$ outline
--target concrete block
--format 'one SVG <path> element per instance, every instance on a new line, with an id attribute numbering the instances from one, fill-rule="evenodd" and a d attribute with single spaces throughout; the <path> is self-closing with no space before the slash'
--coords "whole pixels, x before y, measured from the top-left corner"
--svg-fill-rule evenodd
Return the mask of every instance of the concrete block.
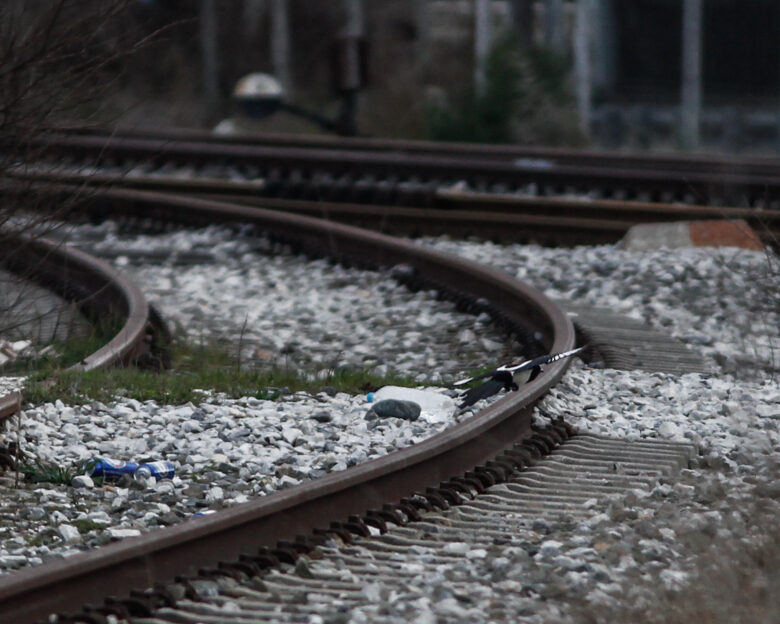
<path id="1" fill-rule="evenodd" d="M 711 220 L 642 224 L 631 227 L 619 244 L 622 248 L 635 251 L 644 251 L 665 248 L 702 247 L 736 247 L 755 250 L 763 250 L 763 244 L 758 236 L 748 223 L 741 220 Z"/>

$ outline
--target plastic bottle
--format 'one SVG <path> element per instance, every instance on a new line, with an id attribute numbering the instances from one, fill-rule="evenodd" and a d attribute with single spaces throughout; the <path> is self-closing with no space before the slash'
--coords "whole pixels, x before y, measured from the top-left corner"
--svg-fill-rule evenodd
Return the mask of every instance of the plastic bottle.
<path id="1" fill-rule="evenodd" d="M 158 461 L 154 462 L 143 463 L 138 466 L 134 474 L 135 478 L 143 477 L 144 478 L 155 477 L 156 480 L 173 478 L 175 471 L 175 467 L 173 463 L 169 461 Z"/>
<path id="2" fill-rule="evenodd" d="M 106 479 L 117 479 L 126 474 L 134 474 L 138 468 L 138 464 L 134 462 L 114 459 L 96 456 L 87 461 L 85 465 L 85 474 L 94 477 L 103 477 Z"/>

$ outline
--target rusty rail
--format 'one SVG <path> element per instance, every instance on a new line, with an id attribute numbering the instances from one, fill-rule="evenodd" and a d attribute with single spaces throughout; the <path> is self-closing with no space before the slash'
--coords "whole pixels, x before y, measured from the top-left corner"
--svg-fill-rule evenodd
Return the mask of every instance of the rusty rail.
<path id="1" fill-rule="evenodd" d="M 475 416 L 423 442 L 372 461 L 203 518 L 110 545 L 100 549 L 0 578 L 0 621 L 14 623 L 45 617 L 50 613 L 77 609 L 86 602 L 100 602 L 104 596 L 126 593 L 131 587 L 143 588 L 241 555 L 318 528 L 326 528 L 329 521 L 342 519 L 408 496 L 420 489 L 473 469 L 530 434 L 531 406 L 561 377 L 568 363 L 563 360 L 548 367 L 544 374 Z M 400 273 L 410 284 L 436 288 L 467 309 L 486 311 L 498 322 L 540 343 L 537 348 L 555 351 L 570 349 L 575 343 L 574 329 L 565 314 L 541 293 L 503 273 L 469 261 L 376 233 L 313 218 L 204 200 L 176 198 L 160 194 L 116 190 L 97 194 L 83 202 L 79 208 L 95 216 L 121 213 L 191 223 L 247 223 L 298 246 L 305 251 L 372 266 L 404 265 Z"/>
<path id="2" fill-rule="evenodd" d="M 150 348 L 152 325 L 156 326 L 155 330 L 165 332 L 159 321 L 151 318 L 149 305 L 139 288 L 133 281 L 116 271 L 107 263 L 78 250 L 40 238 L 27 240 L 17 239 L 15 243 L 7 238 L 0 254 L 0 262 L 4 268 L 41 285 L 76 303 L 87 318 L 95 322 L 107 319 L 115 319 L 122 322 L 121 328 L 106 344 L 70 368 L 74 370 L 88 370 L 132 363 Z M 21 399 L 18 392 L 0 400 L 0 421 L 19 410 Z"/>
<path id="3" fill-rule="evenodd" d="M 478 158 L 464 156 L 448 151 L 409 153 L 393 150 L 378 151 L 346 149 L 330 144 L 314 147 L 304 146 L 182 141 L 132 137 L 74 135 L 50 135 L 40 146 L 41 152 L 66 153 L 95 165 L 112 160 L 115 164 L 128 159 L 196 165 L 206 162 L 226 162 L 268 169 L 297 170 L 304 178 L 320 171 L 338 175 L 358 171 L 361 175 L 455 181 L 470 180 L 477 187 L 496 184 L 524 185 L 534 183 L 543 187 L 571 189 L 581 193 L 597 187 L 608 192 L 629 189 L 633 192 L 658 196 L 670 193 L 678 197 L 692 195 L 701 203 L 746 201 L 750 203 L 780 200 L 780 176 L 773 167 L 754 170 L 734 167 L 687 170 L 681 166 L 630 166 L 628 160 L 614 154 L 612 163 L 595 161 L 584 158 L 540 163 L 532 159 L 520 158 L 510 159 L 487 151 L 485 156 Z"/>
<path id="4" fill-rule="evenodd" d="M 13 392 L 0 398 L 0 421 L 7 419 L 16 413 L 20 409 L 22 400 L 21 393 L 17 392 Z"/>
<path id="5" fill-rule="evenodd" d="M 54 130 L 68 135 L 100 137 L 151 139 L 179 142 L 205 142 L 228 145 L 323 148 L 357 151 L 390 152 L 409 155 L 448 155 L 474 159 L 534 160 L 560 164 L 587 164 L 603 167 L 622 167 L 693 172 L 708 172 L 712 174 L 731 173 L 780 176 L 780 159 L 772 156 L 740 156 L 709 154 L 693 154 L 673 152 L 619 152 L 591 149 L 539 146 L 499 145 L 376 138 L 350 138 L 322 135 L 258 133 L 254 134 L 218 134 L 212 131 L 192 129 L 147 130 L 132 128 L 115 128 L 74 126 Z"/>
<path id="6" fill-rule="evenodd" d="M 264 195 L 260 184 L 199 178 L 183 179 L 96 174 L 84 176 L 68 174 L 47 174 L 39 177 L 50 182 L 79 183 L 106 187 L 158 191 L 277 210 L 323 218 L 395 235 L 411 236 L 432 235 L 473 236 L 505 242 L 533 242 L 558 245 L 607 244 L 619 241 L 634 224 L 650 222 L 741 219 L 750 225 L 765 244 L 776 246 L 780 238 L 780 211 L 751 208 L 709 206 L 569 197 L 526 197 L 508 194 L 443 189 L 434 191 L 435 207 L 415 207 L 362 203 L 269 197 Z"/>

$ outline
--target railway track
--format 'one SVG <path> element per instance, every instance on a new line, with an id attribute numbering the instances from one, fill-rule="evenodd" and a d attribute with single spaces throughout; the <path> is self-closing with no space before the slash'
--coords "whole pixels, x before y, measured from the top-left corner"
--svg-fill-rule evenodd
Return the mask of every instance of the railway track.
<path id="1" fill-rule="evenodd" d="M 501 451 L 531 435 L 530 412 L 533 403 L 564 373 L 565 362 L 550 365 L 546 374 L 465 422 L 429 440 L 391 455 L 199 520 L 116 544 L 70 559 L 19 572 L 0 581 L 0 613 L 4 622 L 26 621 L 52 613 L 77 609 L 86 602 L 100 601 L 103 596 L 158 582 L 255 551 L 262 546 L 284 550 L 279 542 L 328 527 L 322 519 L 341 519 L 349 525 L 349 518 L 413 496 L 416 491 L 456 478 L 482 478 L 496 470 L 490 464 Z M 118 213 L 192 223 L 238 222 L 246 223 L 311 253 L 372 266 L 404 265 L 401 277 L 411 286 L 435 287 L 444 297 L 454 298 L 463 309 L 489 313 L 496 322 L 524 337 L 531 354 L 543 350 L 562 351 L 574 346 L 574 332 L 570 321 L 560 309 L 536 291 L 496 271 L 385 236 L 311 218 L 226 204 L 150 193 L 111 191 L 85 199 L 80 208 L 95 217 Z"/>
<path id="2" fill-rule="evenodd" d="M 740 156 L 672 153 L 636 153 L 563 148 L 418 141 L 364 138 L 348 138 L 323 135 L 266 134 L 238 135 L 217 134 L 211 131 L 184 129 L 146 131 L 139 129 L 88 127 L 81 126 L 53 130 L 67 135 L 109 138 L 138 138 L 164 140 L 176 142 L 205 142 L 228 145 L 322 148 L 354 151 L 387 152 L 409 156 L 420 155 L 449 155 L 474 159 L 515 161 L 523 159 L 538 166 L 549 164 L 587 164 L 606 168 L 621 167 L 685 173 L 701 172 L 713 175 L 733 173 L 776 176 L 780 173 L 780 163 L 776 157 L 748 157 Z"/>
<path id="3" fill-rule="evenodd" d="M 464 559 L 478 560 L 489 558 L 488 552 L 522 553 L 530 565 L 526 539 L 542 526 L 564 516 L 571 522 L 584 522 L 596 515 L 586 506 L 589 501 L 629 489 L 646 490 L 659 478 L 673 478 L 695 455 L 695 447 L 654 441 L 632 443 L 595 436 L 576 435 L 558 444 L 546 455 L 532 460 L 529 453 L 524 468 L 514 467 L 506 482 L 486 486 L 473 482 L 451 493 L 448 504 L 405 514 L 399 510 L 386 509 L 372 536 L 357 530 L 345 539 L 334 532 L 330 539 L 299 554 L 292 563 L 271 568 L 250 585 L 238 567 L 223 566 L 223 574 L 179 581 L 156 595 L 157 605 L 147 598 L 146 616 L 132 618 L 136 624 L 196 622 L 226 624 L 262 620 L 293 622 L 306 618 L 330 618 L 345 610 L 377 622 L 396 622 L 403 618 L 414 619 L 415 589 L 423 575 L 451 575 L 456 579 L 447 589 L 461 592 L 449 615 L 474 621 L 512 621 L 519 615 L 502 589 L 476 599 L 468 599 L 470 578 L 458 567 Z M 389 609 L 386 596 L 392 592 L 409 597 L 405 603 Z M 534 603 L 533 592 L 526 587 L 523 599 Z M 615 474 L 615 461 L 620 463 L 622 474 Z M 569 560 L 571 569 L 585 564 Z"/>
<path id="4" fill-rule="evenodd" d="M 167 359 L 166 348 L 170 338 L 163 322 L 150 307 L 138 286 L 106 263 L 83 252 L 42 238 L 6 240 L 0 252 L 0 267 L 16 274 L 23 280 L 35 282 L 76 305 L 80 313 L 93 324 L 98 325 L 109 319 L 120 324 L 118 331 L 100 348 L 70 367 L 74 370 L 88 371 L 92 369 L 126 365 L 141 362 L 162 364 Z M 0 399 L 0 421 L 12 416 L 21 407 L 21 393 L 15 392 Z"/>
<path id="5" fill-rule="evenodd" d="M 465 422 L 422 443 L 387 456 L 192 522 L 0 579 L 0 619 L 14 623 L 45 617 L 50 613 L 76 611 L 89 601 L 95 605 L 64 621 L 101 621 L 108 613 L 139 622 L 226 621 L 223 606 L 240 596 L 252 602 L 249 618 L 278 616 L 281 587 L 303 585 L 299 568 L 322 556 L 353 559 L 367 552 L 401 552 L 411 543 L 430 540 L 430 526 L 451 527 L 470 521 L 476 549 L 481 545 L 475 527 L 499 520 L 519 498 L 511 493 L 522 492 L 527 512 L 520 523 L 583 505 L 582 495 L 599 495 L 646 483 L 656 474 L 670 475 L 687 464 L 693 448 L 578 439 L 563 422 L 534 432 L 530 415 L 534 403 L 564 374 L 565 362 L 551 365 L 545 374 Z M 502 273 L 382 235 L 296 213 L 295 209 L 280 211 L 158 192 L 117 189 L 97 192 L 81 201 L 76 209 L 94 219 L 119 216 L 189 224 L 246 223 L 311 255 L 324 255 L 361 266 L 404 266 L 396 274 L 411 287 L 434 288 L 465 310 L 488 313 L 495 322 L 524 339 L 531 354 L 569 349 L 576 342 L 573 327 L 565 312 L 537 292 Z M 558 461 L 576 468 L 534 491 L 523 490 L 537 476 L 551 477 L 550 462 Z M 310 587 L 312 595 L 340 596 L 341 604 L 354 598 L 354 588 L 325 582 L 325 586 Z M 563 486 L 586 466 L 598 476 L 578 494 Z M 615 457 L 625 458 L 627 476 L 602 489 Z M 602 445 L 600 458 L 577 456 L 583 445 Z M 372 532 L 384 533 L 390 524 L 398 526 L 376 542 L 367 540 Z M 273 208 L 283 207 L 285 199 L 259 197 L 257 203 L 277 201 Z M 495 517 L 480 516 L 493 504 Z M 323 570 L 312 564 L 315 581 Z M 301 609 L 292 608 L 291 620 L 301 615 Z M 393 572 L 392 556 L 389 561 L 383 572 Z M 206 604 L 207 593 L 213 599 L 216 606 Z M 586 226 L 571 222 L 572 231 Z M 52 192 L 68 193 L 64 186 Z"/>
<path id="6" fill-rule="evenodd" d="M 59 182 L 73 182 L 182 193 L 319 216 L 406 236 L 420 231 L 477 235 L 485 238 L 553 243 L 616 242 L 630 226 L 641 222 L 705 219 L 745 219 L 768 243 L 776 243 L 778 232 L 778 167 L 769 162 L 735 164 L 703 160 L 685 168 L 686 158 L 650 162 L 646 159 L 570 153 L 546 164 L 506 151 L 440 147 L 429 144 L 404 144 L 326 140 L 301 144 L 272 137 L 254 144 L 198 136 L 198 142 L 179 135 L 110 137 L 88 134 L 55 135 L 42 149 L 51 161 L 18 174 Z"/>

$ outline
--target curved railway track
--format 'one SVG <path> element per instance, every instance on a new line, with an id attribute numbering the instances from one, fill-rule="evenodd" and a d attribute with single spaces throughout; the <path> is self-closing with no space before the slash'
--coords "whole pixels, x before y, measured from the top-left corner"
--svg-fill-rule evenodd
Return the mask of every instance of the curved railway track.
<path id="1" fill-rule="evenodd" d="M 361 514 L 371 523 L 385 504 L 394 503 L 414 514 L 409 498 L 422 489 L 426 501 L 440 501 L 464 480 L 488 484 L 522 460 L 507 455 L 496 457 L 516 444 L 549 450 L 566 430 L 560 428 L 544 437 L 548 442 L 522 442 L 531 436 L 530 415 L 533 403 L 562 376 L 567 362 L 556 362 L 542 376 L 464 422 L 424 442 L 367 463 L 192 522 L 121 542 L 65 560 L 21 571 L 0 580 L 0 619 L 5 622 L 29 621 L 56 612 L 77 610 L 87 602 L 99 603 L 105 595 L 126 595 L 131 588 L 142 588 L 252 553 L 266 547 L 277 558 L 291 557 L 298 547 L 289 543 L 298 535 L 315 535 L 320 531 L 342 531 L 361 525 Z M 192 224 L 221 222 L 250 224 L 313 255 L 323 255 L 364 266 L 404 266 L 396 274 L 410 286 L 434 288 L 465 310 L 489 313 L 497 323 L 525 338 L 530 354 L 543 350 L 562 351 L 575 345 L 574 329 L 566 314 L 537 291 L 497 271 L 403 241 L 356 228 L 307 217 L 216 202 L 158 194 L 115 190 L 96 194 L 81 201 L 77 207 L 95 218 L 119 214 L 155 218 Z M 343 522 L 329 527 L 327 521 Z M 424 490 L 442 483 L 438 489 Z"/>
<path id="2" fill-rule="evenodd" d="M 107 263 L 81 251 L 42 238 L 6 240 L 0 252 L 0 267 L 16 274 L 23 280 L 35 282 L 77 305 L 78 310 L 95 325 L 109 319 L 122 325 L 111 339 L 96 351 L 70 367 L 75 370 L 87 370 L 125 365 L 153 359 L 166 360 L 165 350 L 169 337 L 164 323 L 150 307 L 138 286 Z M 0 421 L 13 415 L 21 406 L 21 395 L 17 392 L 0 398 Z"/>

